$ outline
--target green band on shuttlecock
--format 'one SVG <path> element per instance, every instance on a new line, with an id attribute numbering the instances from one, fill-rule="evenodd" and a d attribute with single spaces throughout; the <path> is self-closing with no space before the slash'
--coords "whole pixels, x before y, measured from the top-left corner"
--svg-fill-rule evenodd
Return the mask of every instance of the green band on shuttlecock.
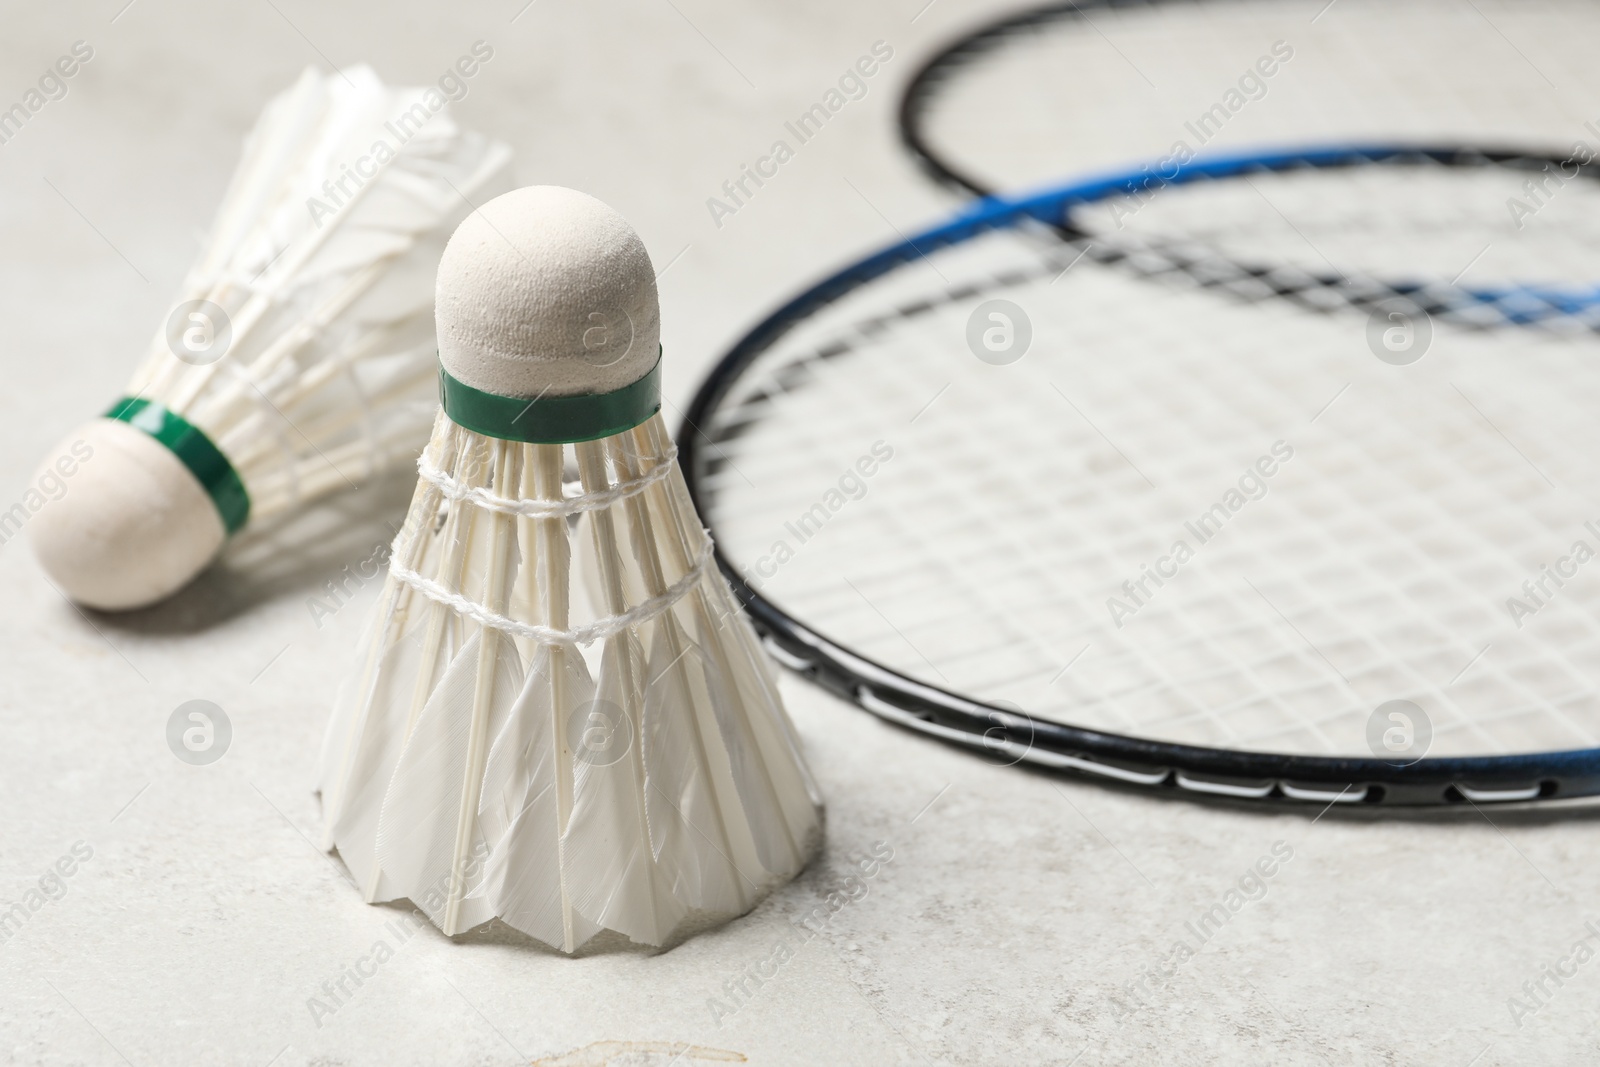
<path id="1" fill-rule="evenodd" d="M 106 413 L 105 418 L 123 422 L 146 433 L 169 449 L 199 482 L 215 505 L 228 534 L 232 535 L 245 525 L 250 513 L 250 498 L 242 480 L 228 459 L 202 430 L 158 403 L 140 398 L 123 397 Z"/>
<path id="2" fill-rule="evenodd" d="M 542 444 L 564 444 L 595 440 L 621 433 L 645 422 L 660 409 L 660 356 L 650 371 L 631 384 L 607 393 L 569 396 L 548 396 L 531 399 L 506 397 L 479 390 L 456 379 L 440 365 L 441 404 L 448 418 L 466 429 L 499 439 Z"/>

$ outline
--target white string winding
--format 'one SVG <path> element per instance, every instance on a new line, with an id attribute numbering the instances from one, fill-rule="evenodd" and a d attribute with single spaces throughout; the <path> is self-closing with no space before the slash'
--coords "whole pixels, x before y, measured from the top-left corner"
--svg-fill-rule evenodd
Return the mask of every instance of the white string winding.
<path id="1" fill-rule="evenodd" d="M 671 446 L 650 469 L 640 476 L 591 493 L 581 493 L 556 501 L 516 499 L 500 496 L 483 487 L 469 486 L 455 479 L 429 461 L 426 452 L 418 461 L 419 476 L 439 489 L 447 499 L 457 502 L 469 502 L 483 509 L 510 515 L 539 518 L 564 518 L 587 511 L 600 510 L 641 493 L 670 474 L 677 457 L 676 446 Z"/>
<path id="2" fill-rule="evenodd" d="M 569 630 L 558 630 L 546 626 L 524 623 L 490 611 L 481 605 L 397 563 L 391 564 L 390 575 L 425 596 L 481 624 L 541 645 L 585 646 L 614 635 L 664 613 L 690 592 L 705 574 L 713 555 L 713 547 L 708 537 L 693 566 L 676 582 L 660 594 L 641 602 L 630 610 Z"/>

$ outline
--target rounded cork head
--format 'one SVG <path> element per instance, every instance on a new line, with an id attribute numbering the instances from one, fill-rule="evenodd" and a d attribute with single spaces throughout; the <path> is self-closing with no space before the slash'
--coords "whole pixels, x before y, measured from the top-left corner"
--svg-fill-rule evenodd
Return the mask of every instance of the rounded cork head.
<path id="1" fill-rule="evenodd" d="M 35 554 L 54 584 L 75 602 L 104 611 L 123 611 L 144 607 L 170 596 L 204 569 L 223 547 L 227 534 L 216 507 L 196 478 L 167 447 L 127 423 L 101 418 L 82 426 L 50 453 L 32 484 L 63 487 L 57 499 L 48 499 L 28 525 Z"/>
<path id="2" fill-rule="evenodd" d="M 475 389 L 505 397 L 522 398 L 595 395 L 613 392 L 641 379 L 657 364 L 659 353 L 659 309 L 654 270 L 642 241 L 628 223 L 610 207 L 586 194 L 555 186 L 532 186 L 500 195 L 466 218 L 451 237 L 438 268 L 436 318 L 440 361 L 450 376 Z"/>

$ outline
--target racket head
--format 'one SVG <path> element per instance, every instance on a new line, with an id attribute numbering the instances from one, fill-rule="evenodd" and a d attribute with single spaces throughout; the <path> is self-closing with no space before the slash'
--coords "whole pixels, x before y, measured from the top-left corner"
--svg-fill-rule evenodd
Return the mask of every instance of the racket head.
<path id="1" fill-rule="evenodd" d="M 1314 305 L 1408 297 L 1431 315 L 1474 324 L 1577 316 L 1569 328 L 1593 328 L 1595 243 L 1600 237 L 1600 185 L 1592 181 L 1600 146 L 1600 125 L 1587 114 L 1600 80 L 1576 43 L 1586 28 L 1600 29 L 1600 12 L 1561 1 L 1525 13 L 1518 26 L 1540 45 L 1521 52 L 1483 11 L 1427 0 L 1401 10 L 1360 0 L 1308 13 L 1279 4 L 1068 1 L 1004 15 L 955 39 L 916 71 L 900 100 L 899 133 L 914 159 L 934 178 L 965 194 L 1016 193 L 1073 172 L 1097 173 L 1102 184 L 1060 222 L 1060 232 L 1100 259 L 1148 276 L 1183 274 L 1194 284 L 1282 296 Z M 1458 288 L 1499 297 L 1473 307 L 1448 304 Z M 1253 143 L 1287 146 L 1269 154 L 1240 148 Z"/>
<path id="2" fill-rule="evenodd" d="M 1275 299 L 1251 305 L 1180 285 L 1157 287 L 1101 264 L 1058 238 L 1062 219 L 1083 200 L 1080 183 L 1017 201 L 992 200 L 824 279 L 758 325 L 722 359 L 687 410 L 678 438 L 691 493 L 719 543 L 719 563 L 783 662 L 872 712 L 1004 762 L 1021 762 L 1133 784 L 1252 799 L 1405 804 L 1549 799 L 1600 792 L 1600 717 L 1591 676 L 1600 630 L 1579 582 L 1539 601 L 1538 633 L 1523 634 L 1501 606 L 1553 551 L 1557 565 L 1597 486 L 1580 459 L 1595 378 L 1587 336 L 1497 326 L 1474 330 L 1428 322 L 1432 359 L 1400 363 L 1378 357 L 1371 315 L 1347 303 L 1324 315 Z M 1030 335 L 1022 359 L 982 359 L 985 306 L 999 299 L 1022 311 Z M 1396 702 L 1414 737 L 1402 751 L 1383 743 Z"/>
<path id="3" fill-rule="evenodd" d="M 1570 0 L 1518 9 L 1514 26 L 1499 11 L 1441 0 L 1419 0 L 1400 8 L 1374 0 L 1347 0 L 1303 6 L 1254 0 L 1059 0 L 994 16 L 960 33 L 922 62 L 905 86 L 899 107 L 899 133 L 907 149 L 931 176 L 965 194 L 1009 193 L 1050 184 L 1061 175 L 1097 170 L 1131 159 L 1155 158 L 1181 139 L 1195 149 L 1224 154 L 1250 144 L 1365 142 L 1571 145 L 1575 139 L 1595 140 L 1586 125 L 1600 78 L 1587 56 L 1586 42 L 1600 29 L 1600 11 Z"/>

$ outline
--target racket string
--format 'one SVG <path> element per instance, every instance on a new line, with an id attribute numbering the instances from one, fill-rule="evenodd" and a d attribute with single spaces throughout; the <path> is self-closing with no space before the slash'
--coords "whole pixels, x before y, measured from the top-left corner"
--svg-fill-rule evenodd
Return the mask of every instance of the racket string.
<path id="1" fill-rule="evenodd" d="M 875 508 L 872 517 L 882 527 L 873 535 L 883 543 L 903 545 L 926 561 L 931 572 L 924 580 L 958 587 L 968 596 L 978 599 L 1007 635 L 1007 644 L 1020 640 L 1036 644 L 1043 653 L 1047 647 L 1034 633 L 1015 627 L 1014 618 L 968 579 L 972 561 L 942 553 L 943 531 L 909 519 L 896 509 Z M 826 363 L 818 362 L 812 383 L 825 386 L 833 403 L 852 408 L 863 418 L 876 418 L 884 388 L 893 383 L 879 382 L 877 388 L 863 389 L 859 382 L 846 381 L 842 388 L 836 385 Z M 904 360 L 915 359 L 943 340 L 931 316 L 921 313 L 906 319 L 917 324 L 920 335 L 897 345 L 891 359 L 873 363 L 874 370 L 891 377 Z M 839 441 L 821 434 L 802 432 L 803 452 L 829 456 L 839 464 Z M 854 591 L 872 612 L 883 612 L 866 588 L 874 584 L 872 568 L 863 567 L 858 569 Z M 858 343 L 867 342 L 879 333 L 882 319 L 874 319 L 856 330 Z M 883 617 L 919 658 L 923 658 L 917 645 L 898 623 Z M 983 442 L 964 438 L 950 450 L 958 453 L 966 449 L 981 448 Z M 943 623 L 937 620 L 911 629 L 929 629 L 936 638 Z M 940 647 L 936 654 L 942 658 L 952 653 Z M 981 655 L 983 650 L 969 650 L 969 655 Z M 938 681 L 938 671 L 936 667 L 931 681 Z"/>
<path id="2" fill-rule="evenodd" d="M 1105 641 L 1104 595 L 1114 583 L 1081 581 L 1082 573 L 1136 573 L 1147 548 L 1162 549 L 1155 515 L 1173 527 L 1192 501 L 1181 496 L 1269 444 L 1291 410 L 1308 417 L 1346 386 L 1325 364 L 1348 358 L 1349 341 L 1330 342 L 1324 322 L 1285 309 L 1263 325 L 1198 294 L 1185 298 L 1185 314 L 1150 315 L 1061 338 L 1058 318 L 1073 315 L 1040 297 L 1055 274 L 1039 270 L 1006 291 L 1035 311 L 1036 345 L 1104 346 L 1096 363 L 1112 366 L 1130 345 L 1173 346 L 1163 389 L 1128 390 L 1112 375 L 1081 374 L 1071 402 L 1102 431 L 1149 466 L 1158 493 L 1120 456 L 1089 479 L 1089 492 L 1040 493 L 1040 487 L 1062 483 L 1063 457 L 1111 456 L 1096 430 L 1053 428 L 1048 449 L 1032 444 L 1007 463 L 1005 424 L 1043 420 L 1040 392 L 1006 386 L 991 394 L 951 370 L 971 357 L 947 354 L 966 317 L 957 303 L 921 300 L 913 316 L 873 315 L 868 329 L 812 329 L 803 348 L 782 348 L 784 363 L 808 366 L 765 379 L 757 400 L 732 406 L 726 424 L 741 430 L 721 443 L 752 477 L 786 482 L 849 468 L 841 444 L 882 432 L 889 410 L 914 414 L 900 466 L 858 503 L 771 586 L 781 601 L 862 650 L 932 682 L 991 698 L 1018 698 L 1026 711 L 1138 733 L 1177 734 L 1194 741 L 1268 747 L 1291 738 L 1300 751 L 1349 752 L 1356 728 L 1379 699 L 1362 700 L 1362 690 L 1426 699 L 1443 741 L 1481 752 L 1507 749 L 1496 724 L 1560 709 L 1571 691 L 1531 690 L 1512 667 L 1475 665 L 1516 697 L 1490 716 L 1460 710 L 1433 664 L 1452 658 L 1459 669 L 1481 649 L 1442 623 L 1432 602 L 1413 603 L 1396 570 L 1409 569 L 1411 586 L 1441 583 L 1455 601 L 1486 599 L 1457 573 L 1413 545 L 1400 563 L 1388 558 L 1408 525 L 1469 531 L 1508 499 L 1494 480 L 1481 486 L 1480 449 L 1446 457 L 1448 474 L 1424 448 L 1417 463 L 1396 468 L 1388 452 L 1405 444 L 1372 436 L 1371 423 L 1405 413 L 1382 404 L 1365 421 L 1324 423 L 1355 430 L 1356 451 L 1323 456 L 1339 496 L 1319 491 L 1301 502 L 1285 482 L 1272 488 L 1292 514 L 1277 522 L 1267 510 L 1244 518 L 1258 525 L 1238 552 L 1213 544 L 1190 592 L 1164 590 L 1136 623 L 1151 628 L 1168 613 L 1183 625 L 1154 649 Z M 1361 602 L 1330 594 L 1342 571 L 1297 570 L 1267 550 L 1280 528 L 1283 536 L 1337 551 L 1340 537 L 1376 547 L 1343 563 L 1358 589 L 1396 587 L 1387 628 Z M 983 497 L 1053 504 L 1035 523 L 1012 526 L 999 511 L 947 508 L 894 487 L 941 477 L 971 484 L 981 470 Z M 1191 343 L 1197 331 L 1222 339 L 1244 321 L 1271 335 L 1267 346 L 1292 347 L 1297 333 L 1323 338 L 1301 363 L 1224 359 Z M 1458 482 L 1471 506 L 1428 499 L 1428 516 L 1368 517 L 1373 494 L 1403 500 L 1431 480 L 1444 496 Z M 1324 619 L 1331 658 L 1359 689 L 1349 694 L 1319 652 L 1307 647 L 1236 573 L 1246 573 L 1302 631 Z M 1448 422 L 1452 438 L 1503 444 L 1471 414 L 1458 412 Z M 748 528 L 723 502 L 716 506 L 725 544 L 737 557 Z M 1522 460 L 1508 451 L 1488 468 L 1516 485 Z M 847 540 L 853 590 L 827 570 Z M 1512 549 L 1550 530 L 1530 517 L 1508 542 Z M 1508 544 L 1482 537 L 1467 552 L 1503 560 Z M 1559 713 L 1549 728 L 1565 737 L 1584 730 L 1582 718 Z M 1365 517 L 1370 526 L 1328 525 L 1328 514 Z M 1387 639 L 1396 628 L 1410 632 L 1411 644 L 1396 653 Z M 1051 393 L 1058 424 L 1080 418 Z M 718 491 L 741 494 L 739 477 L 723 472 Z M 1035 706 L 1024 687 L 1062 696 Z M 783 449 L 766 446 L 771 427 L 784 428 Z M 1095 647 L 1064 676 L 1060 669 L 1092 641 Z M 1232 431 L 1195 448 L 1231 417 Z M 1329 450 L 1331 430 L 1303 446 Z M 987 402 L 999 419 L 971 417 Z M 941 272 L 962 282 L 962 273 L 941 262 Z"/>

